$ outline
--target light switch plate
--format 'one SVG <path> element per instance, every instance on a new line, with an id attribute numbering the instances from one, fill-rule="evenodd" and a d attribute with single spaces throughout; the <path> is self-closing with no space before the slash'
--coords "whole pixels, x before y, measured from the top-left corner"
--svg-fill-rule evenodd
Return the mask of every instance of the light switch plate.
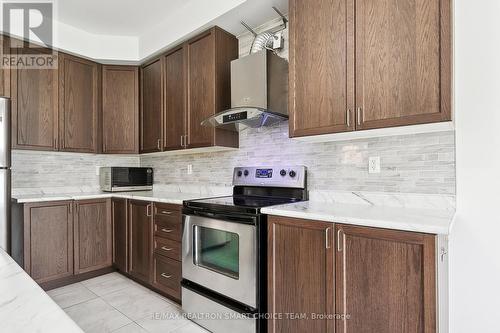
<path id="1" fill-rule="evenodd" d="M 190 175 L 194 172 L 193 171 L 192 164 L 188 164 L 187 167 L 187 174 Z"/>
<path id="2" fill-rule="evenodd" d="M 96 166 L 96 171 L 95 169 L 96 175 L 97 176 L 101 175 L 100 174 L 100 166 Z"/>
<path id="3" fill-rule="evenodd" d="M 372 174 L 380 173 L 380 157 L 378 156 L 374 157 L 369 157 L 368 170 L 369 173 Z"/>

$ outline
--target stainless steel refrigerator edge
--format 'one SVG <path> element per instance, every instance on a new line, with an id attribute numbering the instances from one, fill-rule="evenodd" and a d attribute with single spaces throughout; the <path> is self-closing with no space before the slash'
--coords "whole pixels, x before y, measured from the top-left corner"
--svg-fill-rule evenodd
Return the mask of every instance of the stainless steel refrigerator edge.
<path id="1" fill-rule="evenodd" d="M 2 97 L 0 97 L 0 248 L 4 249 L 6 252 L 10 253 L 10 241 L 11 195 L 11 128 L 10 105 L 10 99 Z"/>

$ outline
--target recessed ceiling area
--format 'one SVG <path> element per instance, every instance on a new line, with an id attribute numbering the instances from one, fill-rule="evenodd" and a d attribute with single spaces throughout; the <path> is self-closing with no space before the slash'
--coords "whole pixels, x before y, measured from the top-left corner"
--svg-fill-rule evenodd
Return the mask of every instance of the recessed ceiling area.
<path id="1" fill-rule="evenodd" d="M 57 18 L 61 22 L 97 35 L 133 36 L 138 37 L 152 29 L 160 22 L 166 21 L 170 17 L 180 11 L 193 0 L 144 0 L 140 1 L 134 0 L 65 0 L 57 2 Z"/>
<path id="2" fill-rule="evenodd" d="M 214 1 L 198 0 L 100 0 L 64 0 L 57 3 L 55 48 L 107 63 L 116 63 L 137 64 L 181 42 L 211 26 L 218 25 L 237 36 L 246 31 L 239 21 L 244 21 L 254 28 L 279 16 L 271 7 L 276 5 L 283 13 L 288 14 L 288 0 L 218 0 Z"/>

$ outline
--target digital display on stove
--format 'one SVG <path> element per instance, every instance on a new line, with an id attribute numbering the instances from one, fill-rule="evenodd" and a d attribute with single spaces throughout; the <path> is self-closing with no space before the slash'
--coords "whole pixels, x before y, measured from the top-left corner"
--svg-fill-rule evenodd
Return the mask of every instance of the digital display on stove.
<path id="1" fill-rule="evenodd" d="M 256 169 L 256 178 L 272 178 L 272 175 L 273 169 Z"/>

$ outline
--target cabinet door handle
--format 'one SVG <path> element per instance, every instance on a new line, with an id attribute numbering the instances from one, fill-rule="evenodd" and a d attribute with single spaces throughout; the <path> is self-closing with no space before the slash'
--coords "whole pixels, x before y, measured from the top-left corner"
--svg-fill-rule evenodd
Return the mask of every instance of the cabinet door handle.
<path id="1" fill-rule="evenodd" d="M 169 247 L 162 246 L 161 249 L 166 251 L 170 251 L 173 249 L 171 248 L 167 248 Z"/>
<path id="2" fill-rule="evenodd" d="M 187 148 L 188 142 L 188 135 L 184 135 L 184 148 Z"/>
<path id="3" fill-rule="evenodd" d="M 357 109 L 357 124 L 360 125 L 361 125 L 361 121 L 362 117 L 364 118 L 363 108 L 359 107 Z"/>
<path id="4" fill-rule="evenodd" d="M 347 123 L 347 127 L 350 127 L 350 116 L 351 110 L 349 109 L 347 109 L 346 117 Z"/>
<path id="5" fill-rule="evenodd" d="M 331 228 L 329 226 L 327 229 L 326 227 L 325 234 L 325 243 L 326 249 L 329 249 L 330 248 L 329 233 L 329 232 Z"/>
<path id="6" fill-rule="evenodd" d="M 337 232 L 337 251 L 340 252 L 342 251 L 341 242 L 341 237 L 342 231 L 340 228 Z"/>
<path id="7" fill-rule="evenodd" d="M 147 208 L 147 212 L 146 212 L 148 217 L 152 216 L 151 215 L 151 204 L 149 204 L 145 207 Z"/>
<path id="8" fill-rule="evenodd" d="M 180 136 L 181 142 L 181 147 L 184 147 L 184 136 L 182 135 Z"/>
<path id="9" fill-rule="evenodd" d="M 160 150 L 161 150 L 161 139 L 158 139 L 157 142 L 157 149 Z"/>
<path id="10" fill-rule="evenodd" d="M 168 279 L 172 277 L 172 275 L 169 275 L 165 273 L 161 273 L 161 276 Z"/>
<path id="11" fill-rule="evenodd" d="M 160 230 L 166 233 L 170 233 L 174 231 L 171 229 L 167 229 L 163 228 Z"/>
<path id="12" fill-rule="evenodd" d="M 174 212 L 168 211 L 163 210 L 162 212 L 161 210 L 161 214 L 168 215 L 170 215 Z"/>

